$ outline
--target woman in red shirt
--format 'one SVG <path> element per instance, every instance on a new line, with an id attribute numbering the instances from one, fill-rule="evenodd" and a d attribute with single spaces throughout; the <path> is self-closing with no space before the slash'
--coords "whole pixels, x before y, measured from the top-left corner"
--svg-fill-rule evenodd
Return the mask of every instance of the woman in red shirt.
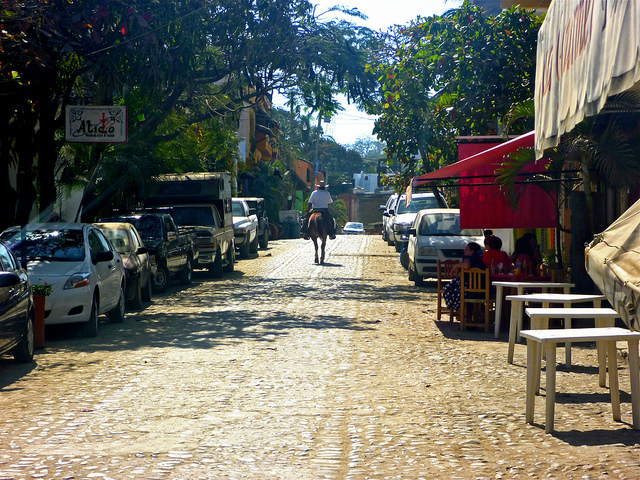
<path id="1" fill-rule="evenodd" d="M 485 245 L 487 246 L 487 250 L 482 254 L 482 259 L 492 273 L 508 273 L 512 271 L 513 265 L 511 258 L 505 251 L 502 251 L 502 241 L 499 237 L 492 235 L 485 240 Z"/>

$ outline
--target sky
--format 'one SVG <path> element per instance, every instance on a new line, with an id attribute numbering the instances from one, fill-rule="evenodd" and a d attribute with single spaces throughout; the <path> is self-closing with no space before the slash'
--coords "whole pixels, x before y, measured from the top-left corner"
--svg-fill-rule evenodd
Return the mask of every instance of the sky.
<path id="1" fill-rule="evenodd" d="M 376 30 L 386 31 L 392 25 L 407 25 L 418 16 L 426 17 L 436 14 L 440 14 L 461 4 L 461 0 L 398 0 L 393 0 L 389 2 L 378 0 L 311 0 L 312 3 L 317 5 L 316 14 L 320 15 L 336 4 L 351 8 L 356 8 L 369 18 L 365 21 L 350 16 L 350 21 Z M 333 117 L 331 123 L 323 123 L 324 133 L 331 136 L 340 144 L 347 145 L 354 144 L 357 139 L 362 137 L 373 138 L 372 133 L 375 118 L 357 110 L 355 105 L 348 105 L 345 99 L 341 103 L 346 109 Z M 336 17 L 334 12 L 319 17 L 328 20 Z M 280 107 L 284 101 L 274 97 L 274 102 Z"/>

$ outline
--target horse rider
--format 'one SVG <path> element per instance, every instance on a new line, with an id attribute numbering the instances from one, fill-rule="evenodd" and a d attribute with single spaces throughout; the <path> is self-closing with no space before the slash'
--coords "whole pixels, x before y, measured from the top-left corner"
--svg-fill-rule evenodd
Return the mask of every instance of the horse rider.
<path id="1" fill-rule="evenodd" d="M 323 220 L 328 231 L 330 239 L 335 239 L 336 235 L 334 219 L 329 210 L 329 206 L 333 203 L 330 193 L 325 189 L 329 187 L 326 185 L 324 179 L 315 185 L 317 188 L 310 196 L 303 226 L 304 238 L 308 240 L 310 238 L 307 232 L 310 214 L 315 210 L 321 212 Z"/>

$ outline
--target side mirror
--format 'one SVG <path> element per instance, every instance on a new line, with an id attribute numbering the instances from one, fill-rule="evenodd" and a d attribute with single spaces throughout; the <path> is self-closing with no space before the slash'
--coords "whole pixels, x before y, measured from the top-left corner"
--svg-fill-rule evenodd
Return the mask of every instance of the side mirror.
<path id="1" fill-rule="evenodd" d="M 21 282 L 21 278 L 16 274 L 12 272 L 0 272 L 0 288 L 12 287 L 19 284 Z"/>
<path id="2" fill-rule="evenodd" d="M 410 228 L 408 231 L 408 233 L 411 237 L 411 235 L 416 236 L 417 234 L 417 232 L 415 228 Z"/>
<path id="3" fill-rule="evenodd" d="M 143 247 L 139 247 L 136 252 L 137 255 L 140 255 L 148 253 L 148 249 L 146 247 L 142 246 Z"/>
<path id="4" fill-rule="evenodd" d="M 177 237 L 177 233 L 173 231 L 171 231 L 167 233 L 167 239 L 170 240 L 175 240 Z"/>
<path id="5" fill-rule="evenodd" d="M 250 208 L 249 211 L 249 215 L 257 215 L 257 210 L 252 208 Z"/>
<path id="6" fill-rule="evenodd" d="M 386 205 L 380 205 L 379 209 L 382 210 L 386 210 Z"/>
<path id="7" fill-rule="evenodd" d="M 95 264 L 103 262 L 111 261 L 115 258 L 113 252 L 109 251 L 104 251 L 102 252 L 98 252 L 95 258 L 94 264 L 95 262 Z"/>

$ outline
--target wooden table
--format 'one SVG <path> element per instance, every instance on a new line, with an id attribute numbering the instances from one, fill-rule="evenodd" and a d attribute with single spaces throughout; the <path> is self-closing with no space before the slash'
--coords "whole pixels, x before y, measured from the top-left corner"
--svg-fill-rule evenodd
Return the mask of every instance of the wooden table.
<path id="1" fill-rule="evenodd" d="M 492 280 L 492 285 L 496 287 L 496 304 L 494 337 L 497 339 L 499 336 L 502 311 L 502 305 L 504 293 L 504 288 L 511 288 L 516 289 L 518 295 L 524 294 L 525 288 L 538 288 L 547 293 L 550 289 L 562 289 L 565 294 L 570 293 L 571 288 L 575 287 L 575 284 L 571 283 L 564 283 L 544 281 L 504 281 L 500 280 L 496 281 Z"/>
<path id="2" fill-rule="evenodd" d="M 595 328 L 613 327 L 616 318 L 619 318 L 619 314 L 614 310 L 610 308 L 527 308 L 526 313 L 531 319 L 531 330 L 543 330 L 548 329 L 549 318 L 564 318 L 566 322 L 570 323 L 572 318 L 595 318 Z M 605 352 L 602 345 L 598 343 L 599 381 L 600 386 L 604 387 L 606 384 L 606 373 Z M 570 349 L 570 343 L 565 345 L 565 349 Z"/>
<path id="3" fill-rule="evenodd" d="M 600 294 L 541 293 L 532 293 L 534 294 L 512 295 L 508 295 L 504 298 L 511 302 L 511 306 L 509 334 L 508 363 L 512 364 L 513 360 L 516 338 L 520 341 L 520 333 L 523 323 L 523 307 L 526 302 L 535 303 L 542 303 L 542 308 L 547 308 L 554 304 L 561 303 L 565 309 L 570 307 L 575 303 L 592 302 L 593 306 L 597 308 L 601 307 L 601 303 L 606 297 Z M 568 367 L 571 363 L 571 353 L 570 344 L 565 347 L 566 363 Z M 571 328 L 571 318 L 565 319 L 565 328 Z M 539 327 L 541 329 L 548 328 L 548 323 Z M 530 328 L 534 329 L 533 324 Z"/>
<path id="4" fill-rule="evenodd" d="M 532 425 L 534 418 L 535 394 L 539 384 L 541 365 L 539 349 L 543 348 L 546 354 L 546 400 L 545 433 L 553 432 L 554 419 L 556 384 L 556 347 L 559 342 L 600 342 L 605 344 L 609 367 L 609 380 L 613 418 L 616 422 L 621 420 L 619 388 L 618 379 L 616 341 L 628 341 L 631 392 L 632 400 L 632 421 L 634 430 L 640 430 L 640 369 L 639 352 L 640 332 L 632 332 L 626 329 L 616 327 L 605 328 L 563 329 L 541 330 L 523 330 L 521 335 L 527 339 L 527 375 L 526 398 L 526 422 Z"/>

